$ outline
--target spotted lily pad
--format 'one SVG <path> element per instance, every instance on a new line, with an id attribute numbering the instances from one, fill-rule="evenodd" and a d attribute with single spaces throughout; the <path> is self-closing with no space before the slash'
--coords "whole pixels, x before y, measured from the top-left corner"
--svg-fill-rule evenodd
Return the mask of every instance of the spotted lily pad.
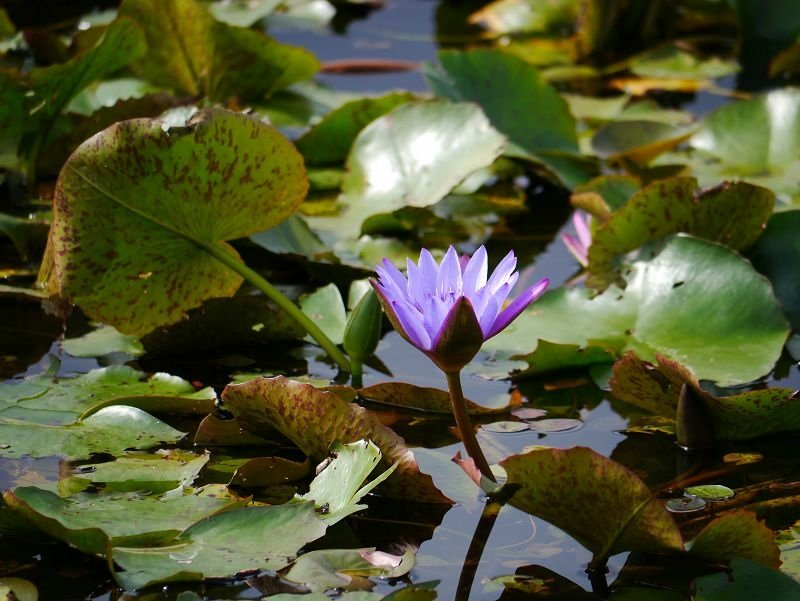
<path id="1" fill-rule="evenodd" d="M 699 378 L 714 380 L 723 385 L 748 382 L 769 372 L 779 356 L 788 333 L 788 327 L 768 282 L 753 270 L 750 264 L 727 248 L 687 236 L 677 236 L 670 239 L 653 259 L 634 263 L 623 291 L 613 285 L 597 297 L 583 289 L 561 289 L 546 293 L 508 328 L 490 341 L 487 347 L 504 349 L 522 358 L 532 351 L 531 342 L 538 339 L 556 343 L 601 346 L 616 353 L 634 350 L 639 358 L 652 360 L 657 352 L 682 363 Z"/>
<path id="2" fill-rule="evenodd" d="M 449 502 L 433 484 L 430 476 L 421 473 L 412 452 L 407 448 L 402 438 L 380 423 L 375 415 L 353 403 L 346 403 L 334 394 L 280 376 L 273 378 L 257 378 L 241 384 L 228 385 L 222 394 L 225 407 L 232 412 L 244 429 L 259 435 L 276 429 L 291 440 L 314 461 L 321 461 L 328 456 L 330 445 L 335 441 L 345 443 L 370 439 L 381 451 L 385 466 L 398 463 L 396 470 L 380 489 L 383 494 L 422 501 Z"/>
<path id="3" fill-rule="evenodd" d="M 60 291 L 96 320 L 113 325 L 124 334 L 140 335 L 181 318 L 186 312 L 212 296 L 231 296 L 241 283 L 241 277 L 222 265 L 214 255 L 223 255 L 238 262 L 236 251 L 223 241 L 246 236 L 276 224 L 290 215 L 302 200 L 308 187 L 301 158 L 289 141 L 271 127 L 253 118 L 216 108 L 197 113 L 184 127 L 170 127 L 158 119 L 136 119 L 115 124 L 87 141 L 72 154 L 61 173 L 56 187 L 52 239 L 56 258 L 55 270 Z"/>
<path id="4" fill-rule="evenodd" d="M 539 517 L 562 529 L 593 553 L 595 562 L 603 563 L 610 556 L 624 551 L 659 552 L 683 550 L 683 542 L 677 526 L 660 501 L 654 497 L 645 484 L 627 468 L 587 448 L 576 447 L 566 450 L 543 448 L 512 456 L 499 463 L 507 471 L 508 483 L 521 487 L 509 501 L 515 507 Z"/>
<path id="5" fill-rule="evenodd" d="M 745 558 L 772 568 L 778 568 L 780 551 L 775 539 L 775 533 L 751 512 L 744 510 L 734 510 L 726 513 L 710 522 L 688 546 L 692 555 L 713 562 L 727 561 L 735 557 Z"/>
<path id="6" fill-rule="evenodd" d="M 110 559 L 122 569 L 114 574 L 121 587 L 129 590 L 142 588 L 150 584 L 180 581 L 199 581 L 205 578 L 225 578 L 244 571 L 263 570 L 278 570 L 290 563 L 305 544 L 322 536 L 327 526 L 317 516 L 312 501 L 308 503 L 250 507 L 223 512 L 198 522 L 185 530 L 167 546 L 153 547 L 113 547 L 110 552 Z"/>

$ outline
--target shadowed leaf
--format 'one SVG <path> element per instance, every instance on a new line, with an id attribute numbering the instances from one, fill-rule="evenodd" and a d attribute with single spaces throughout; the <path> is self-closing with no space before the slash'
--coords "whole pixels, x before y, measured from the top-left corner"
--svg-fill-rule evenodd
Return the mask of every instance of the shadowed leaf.
<path id="1" fill-rule="evenodd" d="M 771 530 L 751 512 L 743 510 L 729 511 L 712 521 L 699 533 L 690 546 L 690 554 L 714 563 L 724 562 L 736 557 L 752 560 L 768 567 L 777 569 L 781 563 L 779 558 L 780 552 L 775 540 L 775 533 Z"/>

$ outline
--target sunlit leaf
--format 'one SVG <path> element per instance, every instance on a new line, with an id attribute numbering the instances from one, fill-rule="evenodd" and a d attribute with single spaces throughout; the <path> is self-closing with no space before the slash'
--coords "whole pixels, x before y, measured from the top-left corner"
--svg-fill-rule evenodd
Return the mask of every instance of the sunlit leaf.
<path id="1" fill-rule="evenodd" d="M 112 353 L 123 353 L 135 356 L 143 354 L 145 349 L 136 337 L 122 334 L 111 326 L 102 325 L 96 329 L 78 338 L 64 340 L 61 345 L 63 350 L 75 357 L 97 357 Z"/>
<path id="2" fill-rule="evenodd" d="M 87 141 L 70 157 L 57 182 L 52 235 L 56 254 L 56 272 L 61 291 L 97 320 L 112 325 L 124 333 L 139 335 L 181 318 L 185 312 L 210 297 L 231 295 L 238 287 L 242 278 L 227 269 L 205 249 L 212 246 L 238 260 L 236 252 L 224 241 L 261 231 L 287 218 L 302 200 L 308 187 L 300 156 L 276 130 L 249 117 L 214 108 L 197 114 L 185 127 L 167 127 L 159 120 L 144 119 L 121 122 Z"/>
<path id="3" fill-rule="evenodd" d="M 639 55 L 631 61 L 630 68 L 635 74 L 645 77 L 671 79 L 711 79 L 723 77 L 736 73 L 739 69 L 738 65 L 733 61 L 713 57 L 706 59 L 701 59 L 690 53 L 673 46 L 666 46 Z"/>
<path id="4" fill-rule="evenodd" d="M 0 579 L 0 596 L 10 601 L 38 601 L 38 591 L 36 586 L 31 582 L 22 578 L 10 577 L 4 577 Z"/>
<path id="5" fill-rule="evenodd" d="M 743 510 L 737 510 L 726 513 L 710 522 L 688 546 L 692 555 L 714 563 L 727 561 L 735 557 L 747 559 L 775 569 L 780 565 L 779 550 L 775 540 L 775 533 L 771 530 L 751 512 Z"/>
<path id="6" fill-rule="evenodd" d="M 336 441 L 347 443 L 363 439 L 373 441 L 381 451 L 385 467 L 397 462 L 398 468 L 380 489 L 384 494 L 426 501 L 447 502 L 446 498 L 435 488 L 430 477 L 420 472 L 412 453 L 406 446 L 402 438 L 380 423 L 372 413 L 354 404 L 347 404 L 331 393 L 281 377 L 253 379 L 243 384 L 227 385 L 222 396 L 225 407 L 234 414 L 243 428 L 258 435 L 276 429 L 291 440 L 315 462 L 327 458 L 330 444 Z"/>
<path id="7" fill-rule="evenodd" d="M 153 0 L 126 0 L 120 5 L 119 14 L 131 19 L 140 25 L 147 38 L 147 53 L 132 65 L 136 73 L 149 81 L 170 89 L 177 89 L 192 95 L 202 93 L 215 101 L 224 101 L 231 97 L 258 98 L 302 80 L 310 78 L 318 69 L 319 63 L 313 55 L 304 49 L 281 44 L 265 34 L 253 30 L 232 26 L 216 21 L 204 6 L 194 0 L 171 0 L 164 2 Z"/>
<path id="8" fill-rule="evenodd" d="M 624 291 L 612 286 L 596 297 L 584 289 L 562 289 L 546 293 L 506 330 L 495 337 L 487 347 L 504 349 L 522 356 L 532 352 L 531 345 L 535 339 L 565 344 L 601 346 L 618 353 L 633 349 L 641 359 L 652 360 L 657 352 L 681 362 L 699 378 L 718 381 L 721 385 L 748 382 L 769 372 L 779 356 L 788 332 L 787 326 L 769 285 L 748 263 L 731 251 L 720 246 L 687 236 L 678 236 L 669 240 L 653 260 L 634 263 Z"/>
<path id="9" fill-rule="evenodd" d="M 539 517 L 562 529 L 593 553 L 596 559 L 604 560 L 614 554 L 625 551 L 679 551 L 683 549 L 682 538 L 675 522 L 643 482 L 625 467 L 586 448 L 577 447 L 568 450 L 540 449 L 509 457 L 500 463 L 507 471 L 509 484 L 521 486 L 509 502 L 514 506 Z"/>
<path id="10" fill-rule="evenodd" d="M 301 297 L 299 302 L 301 310 L 313 320 L 335 344 L 342 344 L 347 321 L 346 311 L 342 297 L 335 284 L 329 284 Z"/>
<path id="11" fill-rule="evenodd" d="M 218 512 L 242 506 L 247 500 L 231 496 L 188 493 L 161 497 L 130 493 L 104 494 L 79 493 L 64 499 L 52 492 L 33 487 L 22 487 L 4 493 L 4 500 L 12 508 L 49 535 L 65 542 L 86 553 L 105 554 L 109 545 L 121 545 L 139 546 L 159 544 L 171 540 L 192 524 Z"/>
<path id="12" fill-rule="evenodd" d="M 157 582 L 198 581 L 207 578 L 224 578 L 248 570 L 277 570 L 285 567 L 305 544 L 322 536 L 326 528 L 325 523 L 316 516 L 313 503 L 242 508 L 218 514 L 198 522 L 184 531 L 167 546 L 147 548 L 117 547 L 111 549 L 111 560 L 122 569 L 113 575 L 124 589 L 137 589 Z"/>
<path id="13" fill-rule="evenodd" d="M 558 0 L 551 2 L 538 2 L 534 0 L 495 0 L 469 16 L 468 22 L 478 25 L 498 35 L 515 33 L 544 32 L 556 31 L 574 24 L 578 16 L 580 3 L 576 0 Z"/>
<path id="14" fill-rule="evenodd" d="M 361 131 L 354 142 L 346 163 L 347 173 L 342 185 L 342 212 L 339 216 L 307 218 L 313 228 L 322 230 L 336 238 L 357 238 L 361 231 L 361 224 L 370 216 L 394 211 L 408 206 L 425 207 L 435 204 L 471 173 L 492 163 L 505 148 L 506 140 L 489 123 L 478 107 L 467 104 L 454 104 L 438 101 L 403 105 L 372 122 Z"/>

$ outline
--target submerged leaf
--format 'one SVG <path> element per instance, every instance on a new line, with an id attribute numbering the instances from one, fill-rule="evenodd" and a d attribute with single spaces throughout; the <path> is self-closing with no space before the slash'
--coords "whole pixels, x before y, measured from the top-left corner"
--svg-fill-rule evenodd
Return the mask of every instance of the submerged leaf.
<path id="1" fill-rule="evenodd" d="M 539 517 L 562 529 L 593 553 L 596 561 L 603 561 L 612 555 L 625 551 L 655 552 L 660 551 L 679 551 L 683 549 L 682 538 L 675 522 L 643 482 L 625 467 L 587 448 L 577 447 L 566 450 L 544 448 L 509 457 L 500 463 L 507 471 L 509 484 L 521 487 L 509 502 L 516 507 Z"/>
<path id="2" fill-rule="evenodd" d="M 306 194 L 307 183 L 300 155 L 278 131 L 248 116 L 211 108 L 195 115 L 185 127 L 170 127 L 156 119 L 138 119 L 119 123 L 88 140 L 69 158 L 57 182 L 54 204 L 53 240 L 56 273 L 61 292 L 82 307 L 94 319 L 113 325 L 123 333 L 139 335 L 180 319 L 186 312 L 211 296 L 232 296 L 242 279 L 221 264 L 211 251 L 239 260 L 235 250 L 223 241 L 246 236 L 279 223 L 293 212 Z"/>
<path id="3" fill-rule="evenodd" d="M 222 394 L 225 407 L 235 415 L 241 426 L 252 433 L 259 434 L 276 429 L 291 440 L 314 461 L 321 461 L 328 456 L 330 445 L 336 441 L 347 443 L 363 439 L 373 441 L 381 451 L 386 466 L 397 463 L 397 469 L 381 488 L 382 493 L 392 496 L 432 502 L 449 502 L 433 484 L 430 476 L 421 473 L 412 452 L 406 446 L 402 438 L 380 423 L 376 417 L 365 409 L 354 404 L 345 403 L 334 394 L 280 376 L 273 378 L 257 378 L 242 384 L 228 385 Z"/>

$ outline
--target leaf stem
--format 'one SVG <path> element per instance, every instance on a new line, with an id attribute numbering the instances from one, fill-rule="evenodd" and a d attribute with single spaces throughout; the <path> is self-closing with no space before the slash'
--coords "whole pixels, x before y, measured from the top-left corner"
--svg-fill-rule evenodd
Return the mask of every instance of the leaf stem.
<path id="1" fill-rule="evenodd" d="M 469 417 L 461 385 L 460 371 L 445 372 L 450 396 L 451 406 L 461 438 L 468 455 L 472 458 L 482 474 L 493 482 L 496 480 L 482 451 L 478 442 Z"/>
<path id="2" fill-rule="evenodd" d="M 217 244 L 192 239 L 192 241 L 227 267 L 241 276 L 279 306 L 283 311 L 297 322 L 327 353 L 332 360 L 343 370 L 347 372 L 351 372 L 351 366 L 349 360 L 315 323 L 298 308 L 292 301 L 256 272 L 245 265 L 224 250 Z"/>

